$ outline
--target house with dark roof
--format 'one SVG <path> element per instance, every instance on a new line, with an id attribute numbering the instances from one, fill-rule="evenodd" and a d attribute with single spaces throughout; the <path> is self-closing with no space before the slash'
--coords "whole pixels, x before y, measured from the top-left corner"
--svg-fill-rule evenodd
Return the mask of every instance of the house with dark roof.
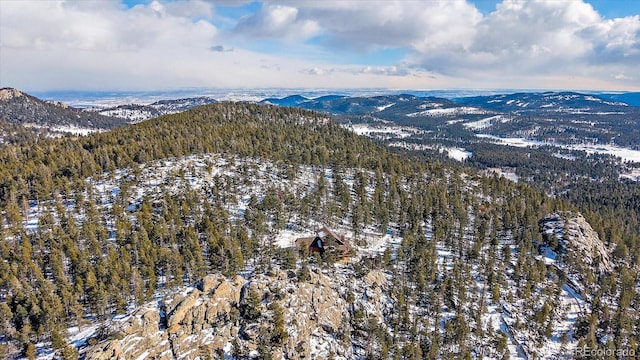
<path id="1" fill-rule="evenodd" d="M 316 254 L 324 255 L 326 253 L 334 254 L 338 260 L 344 260 L 349 258 L 354 255 L 354 250 L 346 239 L 344 235 L 336 233 L 325 226 L 324 226 L 316 232 L 316 236 L 299 238 L 295 240 L 296 247 L 300 254 L 307 254 L 311 255 Z"/>

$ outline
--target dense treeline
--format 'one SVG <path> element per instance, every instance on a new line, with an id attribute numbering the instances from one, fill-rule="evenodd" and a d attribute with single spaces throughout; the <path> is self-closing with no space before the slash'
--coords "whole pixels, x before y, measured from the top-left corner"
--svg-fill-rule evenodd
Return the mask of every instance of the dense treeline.
<path id="1" fill-rule="evenodd" d="M 623 181 L 619 179 L 620 167 L 612 157 L 606 155 L 575 153 L 576 158 L 564 158 L 551 155 L 547 149 L 520 149 L 491 144 L 478 144 L 471 147 L 473 155 L 469 163 L 479 168 L 491 167 L 512 169 L 521 180 L 550 194 L 564 198 L 581 210 L 585 215 L 589 215 L 592 225 L 599 232 L 602 239 L 615 248 L 621 259 L 629 259 L 632 264 L 638 264 L 640 257 L 640 198 L 640 183 L 631 181 Z"/>
<path id="2" fill-rule="evenodd" d="M 616 250 L 615 254 L 622 260 L 628 259 L 631 265 L 640 265 L 640 183 L 631 181 L 600 181 L 596 182 L 581 180 L 571 185 L 571 191 L 566 192 L 563 197 L 577 205 L 591 218 L 595 228 L 599 229 L 601 238 L 611 244 L 615 244 Z"/>
<path id="3" fill-rule="evenodd" d="M 83 181 L 87 177 L 163 158 L 199 153 L 230 153 L 242 157 L 268 158 L 280 163 L 321 165 L 336 168 L 379 168 L 389 173 L 420 173 L 428 168 L 406 163 L 375 145 L 310 112 L 254 105 L 239 105 L 227 103 L 210 106 L 112 131 L 75 139 L 44 139 L 25 146 L 8 145 L 1 148 L 0 192 L 6 226 L 2 232 L 0 294 L 2 315 L 2 336 L 22 344 L 25 355 L 33 355 L 33 344 L 42 339 L 61 338 L 69 321 L 79 322 L 86 314 L 102 320 L 110 314 L 124 311 L 132 297 L 137 302 L 148 300 L 160 282 L 169 287 L 194 280 L 208 270 L 231 274 L 240 270 L 246 259 L 253 255 L 257 239 L 262 233 L 264 217 L 247 215 L 247 225 L 232 227 L 220 206 L 198 209 L 198 196 L 188 192 L 178 199 L 162 193 L 163 207 L 155 208 L 144 201 L 135 216 L 139 219 L 133 227 L 127 218 L 127 194 L 125 189 L 106 216 L 100 211 L 101 198 Z M 38 220 L 38 232 L 25 229 L 32 200 L 45 212 Z M 68 214 L 66 205 L 73 198 L 75 213 Z M 59 340 L 53 346 L 70 352 Z M 115 234 L 110 234 L 109 222 L 115 223 Z M 80 213 L 84 220 L 79 225 L 74 219 Z M 254 235 L 249 238 L 247 228 Z"/>
<path id="4" fill-rule="evenodd" d="M 381 166 L 385 171 L 393 172 L 395 167 L 406 167 L 407 165 L 366 140 L 341 128 L 336 124 L 322 120 L 318 114 L 296 109 L 284 109 L 254 105 L 246 105 L 240 108 L 230 103 L 223 103 L 149 121 L 103 133 L 95 134 L 72 141 L 43 140 L 32 146 L 24 147 L 4 147 L 0 149 L 0 202 L 5 203 L 11 194 L 15 196 L 42 199 L 50 197 L 53 189 L 69 189 L 69 183 L 102 172 L 144 163 L 156 159 L 199 153 L 226 152 L 249 157 L 266 157 L 294 164 L 300 163 L 338 167 L 368 167 Z"/>
<path id="5" fill-rule="evenodd" d="M 392 226 L 404 239 L 393 257 L 390 249 L 380 257 L 354 264 L 357 271 L 382 266 L 395 275 L 393 300 L 399 310 L 389 316 L 392 333 L 362 319 L 362 312 L 355 307 L 349 315 L 354 332 L 362 335 L 378 358 L 465 358 L 478 355 L 474 350 L 489 343 L 493 353 L 506 356 L 506 333 L 493 331 L 481 320 L 489 305 L 496 307 L 504 301 L 521 307 L 525 317 L 513 328 L 540 344 L 550 337 L 549 329 L 564 313 L 557 308 L 563 275 L 537 259 L 542 242 L 537 221 L 550 212 L 575 209 L 564 200 L 550 198 L 526 184 L 515 184 L 503 178 L 481 176 L 432 162 L 410 161 L 345 130 L 314 112 L 247 104 L 221 103 L 77 139 L 44 139 L 28 146 L 8 145 L 0 148 L 0 193 L 4 225 L 0 229 L 0 334 L 6 353 L 17 347 L 26 357 L 33 357 L 37 341 L 50 341 L 63 358 L 78 356 L 65 340 L 67 326 L 89 321 L 101 321 L 151 299 L 157 291 L 193 282 L 210 271 L 233 275 L 250 263 L 257 271 L 273 265 L 296 267 L 291 253 L 275 251 L 271 243 L 275 234 L 289 224 L 303 224 L 312 220 L 330 224 L 347 223 L 357 240 L 372 227 L 383 233 Z M 624 242 L 628 250 L 615 253 L 621 266 L 603 279 L 595 269 L 581 268 L 588 293 L 600 301 L 577 334 L 588 346 L 636 347 L 638 335 L 637 292 L 633 285 L 637 269 L 627 262 L 635 258 L 637 240 L 629 240 L 629 224 L 610 221 L 603 208 L 594 207 L 589 217 L 613 249 Z M 262 159 L 274 164 L 281 177 L 294 180 L 302 164 L 319 172 L 306 188 L 270 187 L 259 196 L 252 196 L 241 219 L 233 218 L 225 206 L 253 185 L 256 175 L 249 165 L 239 165 L 239 178 L 224 174 L 215 176 L 209 186 L 196 190 L 186 186 L 161 185 L 155 194 L 145 194 L 140 204 L 129 201 L 139 186 L 145 186 L 138 166 L 155 160 L 201 153 L 219 153 L 234 159 Z M 91 183 L 103 173 L 126 168 L 131 170 L 118 180 L 120 193 L 108 195 L 109 205 L 105 206 L 105 196 Z M 437 246 L 451 252 L 450 258 L 438 260 Z M 37 225 L 29 217 L 33 207 L 38 209 Z M 177 172 L 175 184 L 183 184 L 184 172 Z M 606 224 L 621 225 L 621 234 Z M 601 342 L 603 335 L 614 334 L 609 341 Z M 97 340 L 110 334 L 99 332 Z M 331 179 L 324 171 L 331 168 Z"/>
<path id="6" fill-rule="evenodd" d="M 551 194 L 558 194 L 562 193 L 577 180 L 584 179 L 613 180 L 618 179 L 620 167 L 613 158 L 607 155 L 593 154 L 588 155 L 584 152 L 577 151 L 554 155 L 553 148 L 548 147 L 534 148 L 517 148 L 488 143 L 479 143 L 475 144 L 468 144 L 468 149 L 473 152 L 473 156 L 467 161 L 468 164 L 481 168 L 489 167 L 498 168 L 511 168 L 519 178 Z"/>
<path id="7" fill-rule="evenodd" d="M 4 121 L 0 121 L 0 144 L 7 145 L 19 145 L 23 144 L 25 145 L 34 143 L 41 139 L 53 136 L 52 132 L 45 128 L 29 127 Z M 63 134 L 57 133 L 55 134 L 59 136 Z"/>

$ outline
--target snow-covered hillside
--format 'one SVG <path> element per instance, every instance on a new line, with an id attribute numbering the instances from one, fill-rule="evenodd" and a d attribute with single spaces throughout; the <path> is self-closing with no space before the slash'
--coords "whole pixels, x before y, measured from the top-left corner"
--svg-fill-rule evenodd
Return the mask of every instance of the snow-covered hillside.
<path id="1" fill-rule="evenodd" d="M 209 154 L 162 160 L 136 168 L 124 169 L 86 180 L 89 191 L 84 196 L 98 198 L 111 241 L 118 242 L 118 218 L 113 217 L 114 206 L 125 206 L 133 225 L 139 220 L 138 211 L 145 203 L 160 207 L 164 196 L 195 196 L 224 208 L 230 223 L 244 222 L 266 198 L 275 195 L 285 199 L 292 196 L 301 202 L 319 195 L 318 208 L 304 208 L 286 201 L 282 204 L 286 218 L 280 218 L 277 211 L 266 218 L 267 232 L 258 242 L 285 249 L 292 248 L 295 238 L 312 235 L 319 226 L 326 225 L 347 236 L 357 249 L 357 256 L 342 265 L 319 264 L 301 265 L 306 261 L 301 257 L 291 270 L 273 262 L 271 272 L 260 271 L 256 262 L 250 262 L 235 280 L 225 280 L 220 275 L 209 290 L 190 288 L 179 291 L 163 290 L 164 278 L 159 278 L 158 301 L 139 307 L 131 304 L 127 313 L 106 323 L 112 331 L 120 331 L 123 338 L 83 350 L 89 360 L 119 353 L 128 358 L 140 358 L 155 355 L 195 359 L 201 347 L 209 347 L 228 358 L 235 350 L 255 355 L 262 329 L 269 329 L 274 318 L 273 301 L 284 308 L 284 322 L 290 341 L 284 343 L 283 351 L 288 354 L 305 353 L 313 358 L 364 359 L 372 351 L 382 351 L 378 342 L 365 334 L 373 326 L 387 336 L 399 336 L 397 344 L 411 344 L 405 333 L 390 325 L 403 316 L 421 332 L 435 327 L 445 337 L 462 310 L 455 305 L 459 297 L 473 300 L 469 315 L 478 314 L 482 331 L 494 335 L 505 347 L 488 344 L 485 337 L 471 335 L 475 358 L 530 358 L 533 354 L 548 359 L 570 352 L 576 346 L 574 331 L 576 321 L 589 312 L 589 305 L 581 294 L 580 278 L 572 277 L 572 283 L 557 284 L 551 278 L 543 282 L 550 290 L 531 294 L 534 304 L 521 295 L 518 277 L 514 275 L 515 261 L 502 264 L 504 282 L 499 293 L 490 294 L 488 279 L 480 263 L 474 263 L 463 270 L 474 281 L 465 285 L 465 292 L 444 301 L 437 320 L 423 318 L 427 310 L 419 304 L 403 304 L 394 284 L 394 273 L 409 265 L 399 261 L 392 269 L 361 275 L 358 271 L 361 263 L 385 258 L 398 260 L 398 252 L 410 240 L 403 236 L 397 223 L 392 222 L 383 230 L 374 222 L 354 234 L 352 210 L 337 219 L 328 217 L 328 208 L 332 206 L 337 175 L 353 197 L 357 196 L 358 169 L 344 169 L 336 173 L 334 169 L 303 166 L 294 168 L 259 159 Z M 462 264 L 461 254 L 449 240 L 433 244 L 437 266 L 437 276 L 450 277 Z M 262 293 L 261 318 L 236 324 L 225 319 L 236 311 L 243 311 L 250 288 Z M 69 331 L 72 341 L 82 347 L 97 335 L 98 327 L 82 325 Z M 32 202 L 25 227 L 30 232 L 37 231 L 46 205 Z M 470 207 L 467 223 L 461 231 L 465 242 L 472 246 L 477 243 L 475 214 Z M 479 183 L 466 177 L 465 195 L 484 201 Z M 546 251 L 539 259 L 539 263 L 564 271 L 553 251 Z M 81 225 L 85 215 L 70 198 L 62 203 Z M 506 234 L 498 240 L 497 248 L 516 254 L 512 237 Z M 427 222 L 420 225 L 420 232 L 426 241 L 435 241 L 434 224 Z M 541 311 L 547 312 L 543 319 L 546 330 L 525 325 Z M 377 196 L 375 183 L 369 181 L 365 188 L 365 197 L 372 199 Z M 560 223 L 548 221 L 545 226 L 545 233 L 565 227 Z M 301 267 L 310 266 L 312 278 L 300 278 Z M 401 188 L 407 190 L 412 186 L 409 179 L 401 179 Z M 376 173 L 365 171 L 364 175 L 373 181 Z M 209 309 L 217 309 L 218 316 L 208 317 Z M 43 357 L 47 354 L 47 344 L 41 344 Z M 406 316 L 397 311 L 406 305 Z M 405 284 L 412 290 L 417 285 Z"/>
<path id="2" fill-rule="evenodd" d="M 95 112 L 105 116 L 120 118 L 128 120 L 134 123 L 163 115 L 179 113 L 193 108 L 217 102 L 215 99 L 208 97 L 195 97 L 193 98 L 174 99 L 160 100 L 146 105 L 134 104 L 126 104 L 113 107 L 91 107 L 86 110 L 90 112 Z"/>

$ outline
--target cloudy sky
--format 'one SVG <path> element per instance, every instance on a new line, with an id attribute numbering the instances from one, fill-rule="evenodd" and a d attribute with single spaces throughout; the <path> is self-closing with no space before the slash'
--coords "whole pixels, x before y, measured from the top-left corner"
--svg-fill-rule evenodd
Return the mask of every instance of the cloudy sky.
<path id="1" fill-rule="evenodd" d="M 290 88 L 480 89 L 504 89 L 640 90 L 640 2 L 616 0 L 459 0 L 428 1 L 396 0 L 268 0 L 255 2 L 239 0 L 139 0 L 62 1 L 48 0 L 0 0 L 0 87 L 9 86 L 29 91 L 66 90 L 151 90 L 208 87 L 241 88 L 283 87 Z"/>

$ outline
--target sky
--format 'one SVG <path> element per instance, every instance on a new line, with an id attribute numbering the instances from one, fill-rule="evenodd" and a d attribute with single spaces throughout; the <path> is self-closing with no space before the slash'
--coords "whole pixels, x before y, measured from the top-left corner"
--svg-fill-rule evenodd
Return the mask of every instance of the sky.
<path id="1" fill-rule="evenodd" d="M 156 90 L 194 88 L 368 88 L 436 90 L 441 89 L 536 89 L 640 91 L 640 1 L 610 0 L 425 0 L 274 0 L 256 1 L 234 0 L 80 0 L 0 0 L 0 87 L 12 87 L 27 91 L 88 90 Z"/>

